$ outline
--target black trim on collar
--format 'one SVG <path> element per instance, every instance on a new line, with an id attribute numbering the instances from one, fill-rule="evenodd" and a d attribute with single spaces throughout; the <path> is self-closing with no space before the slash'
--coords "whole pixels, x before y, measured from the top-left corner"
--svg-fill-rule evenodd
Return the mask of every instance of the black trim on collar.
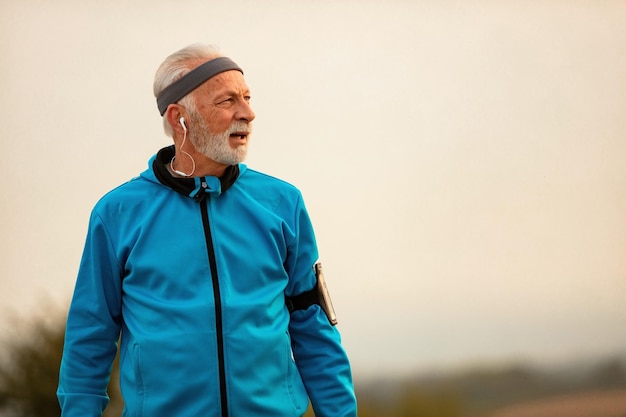
<path id="1" fill-rule="evenodd" d="M 175 147 L 172 145 L 159 150 L 153 163 L 153 170 L 156 177 L 159 182 L 169 187 L 175 191 L 181 194 L 189 197 L 193 193 L 196 188 L 195 178 L 181 178 L 172 176 L 167 167 L 175 154 Z M 232 165 L 227 167 L 223 175 L 219 178 L 221 185 L 221 192 L 223 193 L 234 184 L 239 175 L 239 165 Z M 205 194 L 201 193 L 195 198 L 199 201 L 203 199 Z"/>

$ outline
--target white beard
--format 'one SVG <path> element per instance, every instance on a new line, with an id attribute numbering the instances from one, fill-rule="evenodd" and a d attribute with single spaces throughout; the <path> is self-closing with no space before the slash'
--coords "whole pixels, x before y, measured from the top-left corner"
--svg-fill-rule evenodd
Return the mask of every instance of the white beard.
<path id="1" fill-rule="evenodd" d="M 225 132 L 218 134 L 211 134 L 208 125 L 202 116 L 198 113 L 192 112 L 190 115 L 189 139 L 196 150 L 208 158 L 221 164 L 228 165 L 235 165 L 242 162 L 246 159 L 248 148 L 247 143 L 250 139 L 251 127 L 250 123 L 241 121 L 233 122 L 229 128 Z M 237 132 L 248 132 L 246 144 L 240 145 L 235 148 L 230 147 L 230 134 Z"/>

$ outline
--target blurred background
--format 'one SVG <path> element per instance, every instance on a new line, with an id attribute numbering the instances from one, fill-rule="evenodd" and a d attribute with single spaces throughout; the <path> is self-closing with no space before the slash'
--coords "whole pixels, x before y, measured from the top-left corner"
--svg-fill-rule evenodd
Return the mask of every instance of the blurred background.
<path id="1" fill-rule="evenodd" d="M 361 415 L 407 415 L 451 416 L 480 415 L 514 404 L 565 395 L 607 394 L 624 401 L 623 359 L 626 355 L 626 163 L 626 2 L 614 0 L 322 1 L 161 1 L 29 0 L 18 2 L 0 1 L 0 139 L 3 145 L 0 256 L 0 350 L 5 365 L 0 406 L 18 414 L 9 386 L 19 391 L 33 382 L 8 378 L 20 374 L 16 352 L 39 352 L 42 363 L 53 363 L 79 262 L 90 210 L 104 193 L 144 170 L 151 155 L 171 141 L 164 135 L 152 91 L 152 79 L 159 64 L 169 53 L 195 42 L 214 43 L 243 67 L 257 116 L 247 165 L 291 182 L 302 190 L 316 229 L 321 256 L 363 404 Z M 616 406 L 614 416 L 626 416 L 626 405 Z M 36 362 L 26 355 L 24 366 Z"/>

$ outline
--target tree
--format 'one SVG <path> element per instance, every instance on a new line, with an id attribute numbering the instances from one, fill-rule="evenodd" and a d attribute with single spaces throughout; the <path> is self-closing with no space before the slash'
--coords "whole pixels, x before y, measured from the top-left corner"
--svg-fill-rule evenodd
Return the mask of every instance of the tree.
<path id="1" fill-rule="evenodd" d="M 12 417 L 60 417 L 60 409 L 56 395 L 60 365 L 63 347 L 65 324 L 65 317 L 60 314 L 54 314 L 48 317 L 42 317 L 27 321 L 15 318 L 12 329 L 2 342 L 0 353 L 0 410 Z M 108 390 L 111 401 L 104 413 L 104 417 L 121 417 L 123 403 L 119 389 L 118 377 L 119 367 L 116 359 Z"/>
<path id="2" fill-rule="evenodd" d="M 59 326 L 58 321 L 43 319 L 30 323 L 26 323 L 21 320 L 14 320 L 14 325 L 9 334 L 10 338 L 4 340 L 0 358 L 0 408 L 15 417 L 56 417 L 60 416 L 60 410 L 56 397 L 56 389 L 58 382 L 58 374 L 63 345 L 63 325 Z"/>

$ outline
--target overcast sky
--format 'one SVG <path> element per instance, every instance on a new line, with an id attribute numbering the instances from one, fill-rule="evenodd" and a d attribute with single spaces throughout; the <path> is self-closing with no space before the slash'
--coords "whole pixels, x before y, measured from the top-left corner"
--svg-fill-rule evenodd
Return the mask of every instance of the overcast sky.
<path id="1" fill-rule="evenodd" d="M 151 90 L 156 67 L 171 52 L 194 42 L 214 43 L 243 67 L 257 117 L 247 165 L 291 182 L 302 190 L 316 229 L 322 259 L 340 321 L 340 329 L 358 377 L 391 372 L 410 372 L 490 360 L 522 359 L 555 361 L 578 355 L 596 355 L 626 349 L 626 1 L 477 0 L 473 1 L 161 1 L 0 1 L 0 138 L 3 146 L 0 257 L 0 312 L 39 315 L 43 308 L 67 308 L 83 246 L 89 213 L 100 195 L 144 170 L 151 155 L 171 141 L 164 134 Z"/>

